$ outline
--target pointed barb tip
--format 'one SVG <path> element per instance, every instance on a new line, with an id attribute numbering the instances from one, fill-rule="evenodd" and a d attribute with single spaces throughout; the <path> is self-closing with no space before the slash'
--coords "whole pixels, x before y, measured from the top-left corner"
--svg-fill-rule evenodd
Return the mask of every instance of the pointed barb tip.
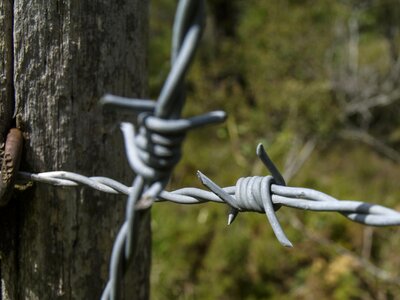
<path id="1" fill-rule="evenodd" d="M 259 143 L 257 146 L 256 151 L 257 156 L 258 156 L 262 155 L 260 154 L 266 151 L 265 150 L 262 144 L 263 143 Z"/>
<path id="2" fill-rule="evenodd" d="M 239 212 L 236 208 L 232 207 L 231 206 L 228 216 L 228 225 L 231 225 L 237 216 Z"/>
<path id="3" fill-rule="evenodd" d="M 262 144 L 260 142 L 257 147 L 256 153 L 257 155 L 266 167 L 270 172 L 274 179 L 276 183 L 276 184 L 285 186 L 286 184 L 284 179 L 278 169 L 272 161 L 266 152 Z"/>
<path id="4" fill-rule="evenodd" d="M 203 185 L 205 184 L 205 180 L 204 176 L 206 176 L 202 173 L 200 172 L 202 171 L 197 170 L 197 175 L 199 179 Z"/>
<path id="5" fill-rule="evenodd" d="M 287 248 L 293 248 L 293 244 L 288 240 L 284 242 L 281 242 L 282 245 Z"/>
<path id="6" fill-rule="evenodd" d="M 231 225 L 234 220 L 234 215 L 230 213 L 228 216 L 227 226 L 228 224 L 228 226 Z"/>

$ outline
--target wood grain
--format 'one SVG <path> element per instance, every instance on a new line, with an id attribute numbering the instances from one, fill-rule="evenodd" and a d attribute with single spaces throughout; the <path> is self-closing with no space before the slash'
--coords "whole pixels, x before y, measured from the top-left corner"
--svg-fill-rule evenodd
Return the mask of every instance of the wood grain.
<path id="1" fill-rule="evenodd" d="M 16 0 L 13 6 L 13 54 L 15 99 L 24 129 L 25 142 L 22 167 L 27 171 L 38 172 L 57 170 L 73 171 L 86 175 L 108 176 L 129 185 L 134 175 L 126 163 L 122 138 L 119 132 L 117 115 L 103 112 L 98 103 L 99 98 L 106 92 L 124 96 L 144 97 L 146 91 L 147 19 L 148 1 L 138 0 L 105 1 L 101 0 L 68 1 Z M 124 217 L 126 197 L 109 195 L 83 188 L 61 188 L 37 183 L 34 189 L 20 195 L 0 212 L 0 226 L 7 229 L 0 240 L 3 288 L 3 299 L 98 299 L 107 280 L 112 243 Z M 150 252 L 150 236 L 149 213 L 142 213 L 137 219 L 138 234 L 137 254 L 133 261 L 122 293 L 125 299 L 148 299 Z M 10 0 L 0 0 L 3 5 Z"/>
<path id="2" fill-rule="evenodd" d="M 0 144 L 5 142 L 6 135 L 11 126 L 14 110 L 14 101 L 13 78 L 13 12 L 12 14 L 13 6 L 13 1 L 8 0 L 6 1 L 0 1 L 0 23 L 1 27 L 0 34 L 0 108 Z"/>

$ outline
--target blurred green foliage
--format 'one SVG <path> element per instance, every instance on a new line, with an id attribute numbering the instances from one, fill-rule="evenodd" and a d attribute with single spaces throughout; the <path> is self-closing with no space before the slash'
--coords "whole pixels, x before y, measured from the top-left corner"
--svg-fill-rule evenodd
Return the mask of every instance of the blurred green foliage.
<path id="1" fill-rule="evenodd" d="M 238 177 L 266 174 L 266 170 L 255 156 L 255 146 L 261 141 L 281 170 L 285 170 L 307 142 L 312 141 L 316 145 L 305 164 L 290 178 L 290 185 L 315 188 L 341 199 L 353 199 L 382 204 L 400 209 L 399 165 L 363 143 L 342 138 L 341 131 L 350 128 L 362 129 L 358 113 L 347 115 L 343 112 L 349 92 L 334 83 L 336 77 L 350 75 L 346 56 L 349 43 L 348 24 L 356 11 L 359 30 L 357 68 L 372 70 L 376 75 L 389 73 L 398 54 L 400 13 L 398 1 L 317 1 L 295 0 L 274 1 L 208 0 L 207 28 L 188 78 L 188 97 L 184 115 L 194 115 L 214 109 L 225 109 L 229 117 L 224 125 L 201 129 L 189 134 L 184 147 L 184 157 L 174 173 L 169 189 L 191 186 L 201 187 L 194 172 L 199 169 L 222 186 L 234 185 Z M 227 207 L 215 204 L 189 206 L 164 203 L 153 206 L 152 228 L 153 234 L 152 299 L 400 299 L 400 257 L 396 251 L 400 245 L 398 228 L 371 229 L 351 222 L 337 214 L 305 212 L 283 208 L 278 213 L 282 226 L 294 244 L 294 249 L 285 249 L 276 241 L 265 217 L 260 214 L 241 214 L 231 226 L 226 226 Z M 171 29 L 176 2 L 171 0 L 151 0 L 149 82 L 151 97 L 156 98 L 169 69 Z M 377 133 L 393 151 L 399 151 L 400 134 L 399 99 L 391 104 L 374 109 L 368 122 L 368 132 Z"/>

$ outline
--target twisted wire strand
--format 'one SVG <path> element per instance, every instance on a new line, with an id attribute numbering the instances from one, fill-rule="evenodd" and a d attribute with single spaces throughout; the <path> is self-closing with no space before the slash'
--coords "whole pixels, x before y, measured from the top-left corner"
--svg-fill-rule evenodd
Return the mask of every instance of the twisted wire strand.
<path id="1" fill-rule="evenodd" d="M 275 208 L 278 205 L 304 210 L 324 212 L 336 212 L 340 213 L 352 221 L 366 225 L 377 226 L 396 226 L 400 225 L 400 212 L 377 204 L 372 204 L 360 201 L 346 200 L 339 200 L 322 192 L 310 188 L 284 186 L 271 183 L 270 187 L 272 204 Z M 166 201 L 181 204 L 200 204 L 208 202 L 223 203 L 234 205 L 242 212 L 254 212 L 265 213 L 264 207 L 257 193 L 255 182 L 265 177 L 254 176 L 256 177 L 239 178 L 236 185 L 223 188 L 224 192 L 232 197 L 233 201 L 229 203 L 212 192 L 197 188 L 189 187 L 180 189 L 173 191 L 162 191 L 155 200 L 155 202 L 162 202 Z M 48 172 L 35 174 L 26 172 L 20 172 L 20 177 L 25 180 L 30 180 L 42 183 L 65 187 L 85 186 L 107 193 L 128 195 L 132 188 L 110 178 L 104 177 L 86 177 L 72 172 L 59 171 L 55 172 Z M 248 184 L 252 179 L 254 184 Z"/>
<path id="2" fill-rule="evenodd" d="M 111 192 L 125 190 L 128 195 L 125 221 L 115 240 L 111 256 L 109 280 L 102 294 L 102 299 L 119 299 L 118 288 L 129 261 L 134 254 L 134 226 L 135 208 L 148 208 L 163 190 L 167 183 L 174 166 L 179 162 L 181 155 L 181 145 L 185 138 L 185 133 L 189 130 L 208 124 L 223 122 L 227 116 L 221 111 L 214 112 L 182 120 L 180 116 L 185 100 L 184 79 L 191 62 L 200 39 L 204 24 L 204 0 L 181 0 L 178 4 L 173 30 L 171 69 L 164 83 L 157 101 L 133 99 L 110 95 L 106 95 L 100 100 L 106 107 L 128 109 L 134 111 L 137 115 L 138 128 L 129 123 L 122 123 L 121 128 L 124 139 L 126 153 L 130 167 L 137 175 L 132 185 L 128 190 L 113 182 L 113 187 L 109 187 Z M 103 182 L 99 182 L 93 179 L 96 183 L 90 182 L 94 186 L 100 184 L 101 188 L 106 189 L 103 177 Z"/>

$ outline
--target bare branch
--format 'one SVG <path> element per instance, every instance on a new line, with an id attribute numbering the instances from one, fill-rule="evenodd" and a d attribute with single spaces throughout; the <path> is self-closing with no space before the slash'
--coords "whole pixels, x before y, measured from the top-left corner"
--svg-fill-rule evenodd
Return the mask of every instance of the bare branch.
<path id="1" fill-rule="evenodd" d="M 400 277 L 379 267 L 374 264 L 369 260 L 363 257 L 361 257 L 355 253 L 343 247 L 338 244 L 333 242 L 328 239 L 309 229 L 300 221 L 300 219 L 293 214 L 293 216 L 289 220 L 292 226 L 296 228 L 308 237 L 309 239 L 313 240 L 319 244 L 325 245 L 329 247 L 329 249 L 333 249 L 336 253 L 349 255 L 356 262 L 359 267 L 361 267 L 371 275 L 376 278 L 384 282 L 400 285 Z"/>
<path id="2" fill-rule="evenodd" d="M 395 162 L 400 164 L 400 152 L 387 145 L 387 144 L 380 140 L 379 140 L 367 132 L 357 129 L 348 129 L 340 131 L 340 135 L 342 138 L 356 140 L 360 141 L 370 146 L 379 152 Z"/>
<path id="3" fill-rule="evenodd" d="M 400 89 L 396 89 L 387 94 L 381 93 L 375 96 L 376 97 L 372 97 L 365 99 L 365 98 L 358 101 L 353 101 L 347 105 L 344 109 L 346 114 L 360 113 L 364 113 L 375 107 L 382 106 L 387 106 L 399 100 L 400 100 Z"/>
<path id="4" fill-rule="evenodd" d="M 285 164 L 283 174 L 283 178 L 284 176 L 286 182 L 288 182 L 297 174 L 304 164 L 309 158 L 314 150 L 317 143 L 317 138 L 313 137 L 304 143 L 299 153 L 298 149 L 298 140 L 295 144 L 291 149 L 287 157 Z"/>

